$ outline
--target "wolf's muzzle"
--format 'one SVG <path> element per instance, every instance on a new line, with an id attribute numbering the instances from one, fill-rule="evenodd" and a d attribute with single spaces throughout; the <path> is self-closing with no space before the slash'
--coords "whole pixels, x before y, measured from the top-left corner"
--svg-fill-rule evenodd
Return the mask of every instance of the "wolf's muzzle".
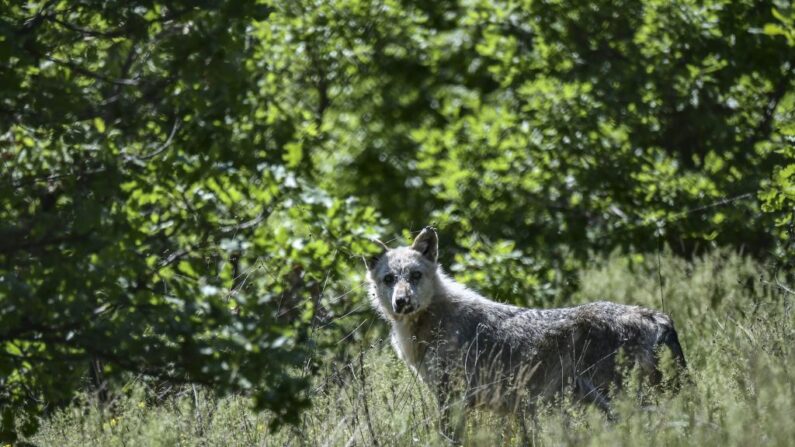
<path id="1" fill-rule="evenodd" d="M 396 313 L 401 314 L 407 314 L 413 311 L 413 307 L 411 304 L 409 299 L 405 298 L 397 298 L 394 302 L 393 308 Z"/>

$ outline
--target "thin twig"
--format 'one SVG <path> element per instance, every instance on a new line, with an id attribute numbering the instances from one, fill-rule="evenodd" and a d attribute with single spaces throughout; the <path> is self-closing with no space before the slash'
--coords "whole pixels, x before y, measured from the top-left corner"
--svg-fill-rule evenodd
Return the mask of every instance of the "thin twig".
<path id="1" fill-rule="evenodd" d="M 179 128 L 180 122 L 179 116 L 175 120 L 169 135 L 166 141 L 160 146 L 151 153 L 135 157 L 141 160 L 148 160 L 155 157 L 165 151 L 172 143 L 175 135 Z"/>

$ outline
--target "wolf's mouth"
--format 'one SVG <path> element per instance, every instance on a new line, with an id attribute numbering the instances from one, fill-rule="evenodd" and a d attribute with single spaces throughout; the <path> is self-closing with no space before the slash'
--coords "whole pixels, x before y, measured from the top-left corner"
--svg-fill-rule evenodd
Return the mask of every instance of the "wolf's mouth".
<path id="1" fill-rule="evenodd" d="M 416 310 L 414 306 L 411 304 L 405 303 L 396 303 L 393 307 L 393 309 L 396 314 L 403 315 L 407 315 L 414 312 Z"/>

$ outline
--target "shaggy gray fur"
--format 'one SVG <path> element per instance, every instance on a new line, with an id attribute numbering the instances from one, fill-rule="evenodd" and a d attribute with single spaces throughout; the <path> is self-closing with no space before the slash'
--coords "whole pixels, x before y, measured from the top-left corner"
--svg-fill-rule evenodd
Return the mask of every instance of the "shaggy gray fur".
<path id="1" fill-rule="evenodd" d="M 559 309 L 530 309 L 494 302 L 457 283 L 445 274 L 437 264 L 438 242 L 435 230 L 429 227 L 418 235 L 411 247 L 392 248 L 367 263 L 371 296 L 374 306 L 392 326 L 392 342 L 397 353 L 436 393 L 443 410 L 447 409 L 449 402 L 460 397 L 469 406 L 485 406 L 504 413 L 524 412 L 539 399 L 548 400 L 565 391 L 573 392 L 575 397 L 609 411 L 609 390 L 621 387 L 621 375 L 617 370 L 618 352 L 632 365 L 637 365 L 653 385 L 662 380 L 658 367 L 658 346 L 669 346 L 679 369 L 684 369 L 685 361 L 671 318 L 664 313 L 636 306 L 599 302 Z"/>

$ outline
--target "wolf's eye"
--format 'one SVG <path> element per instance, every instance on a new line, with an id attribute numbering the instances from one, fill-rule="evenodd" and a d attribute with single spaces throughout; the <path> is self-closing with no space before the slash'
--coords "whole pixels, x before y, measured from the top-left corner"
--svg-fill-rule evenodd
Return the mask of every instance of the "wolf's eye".
<path id="1" fill-rule="evenodd" d="M 410 275 L 410 279 L 413 281 L 419 281 L 422 276 L 422 272 L 416 271 L 412 271 Z"/>
<path id="2" fill-rule="evenodd" d="M 392 274 L 388 274 L 383 277 L 383 282 L 387 285 L 392 285 L 395 281 L 395 276 Z"/>

